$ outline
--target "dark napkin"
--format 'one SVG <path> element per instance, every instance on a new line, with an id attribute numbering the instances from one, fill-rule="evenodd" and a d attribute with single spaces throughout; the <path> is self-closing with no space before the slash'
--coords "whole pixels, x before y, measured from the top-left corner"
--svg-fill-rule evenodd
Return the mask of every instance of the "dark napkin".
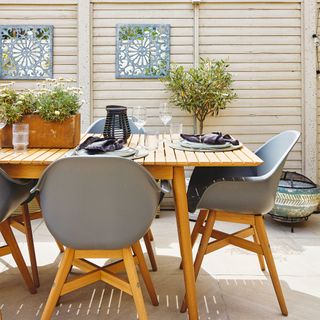
<path id="1" fill-rule="evenodd" d="M 213 145 L 222 145 L 226 143 L 230 143 L 233 145 L 239 145 L 239 141 L 234 139 L 228 134 L 223 135 L 221 132 L 212 132 L 212 133 L 200 135 L 180 134 L 180 135 L 183 139 L 188 141 L 191 142 L 208 144 Z"/>
<path id="2" fill-rule="evenodd" d="M 118 150 L 122 149 L 124 143 L 122 139 L 108 138 L 101 138 L 92 136 L 90 137 L 89 137 L 82 143 L 77 147 L 77 151 L 84 149 L 90 154 L 102 153 L 112 151 Z"/>

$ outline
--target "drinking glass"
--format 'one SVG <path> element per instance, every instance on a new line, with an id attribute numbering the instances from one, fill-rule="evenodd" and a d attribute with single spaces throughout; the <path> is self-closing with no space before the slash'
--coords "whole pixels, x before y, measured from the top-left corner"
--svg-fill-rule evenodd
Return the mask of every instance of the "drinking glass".
<path id="1" fill-rule="evenodd" d="M 19 123 L 15 124 L 13 124 L 12 129 L 12 141 L 13 147 L 15 152 L 23 152 L 27 151 L 27 147 L 29 143 L 29 124 Z"/>
<path id="2" fill-rule="evenodd" d="M 6 126 L 7 122 L 7 117 L 5 113 L 6 112 L 0 112 L 0 131 Z M 1 154 L 2 144 L 2 136 L 0 133 L 0 152 Z"/>
<path id="3" fill-rule="evenodd" d="M 171 121 L 172 117 L 171 109 L 169 107 L 167 103 L 163 103 L 161 104 L 160 105 L 159 116 L 161 120 L 165 127 L 165 129 L 164 133 L 167 134 L 167 126 L 170 121 Z"/>
<path id="4" fill-rule="evenodd" d="M 178 142 L 180 139 L 180 135 L 183 131 L 183 124 L 181 123 L 171 123 L 170 126 L 170 134 L 172 142 Z"/>
<path id="5" fill-rule="evenodd" d="M 147 111 L 145 107 L 139 106 L 135 106 L 137 107 L 133 107 L 132 112 L 132 120 L 139 130 L 139 142 L 137 148 L 143 148 L 143 146 L 141 144 L 141 130 L 144 126 L 146 124 L 147 116 Z"/>
<path id="6" fill-rule="evenodd" d="M 153 130 L 149 130 L 145 132 L 144 137 L 144 145 L 147 150 L 151 152 L 157 150 L 159 146 L 159 131 Z"/>

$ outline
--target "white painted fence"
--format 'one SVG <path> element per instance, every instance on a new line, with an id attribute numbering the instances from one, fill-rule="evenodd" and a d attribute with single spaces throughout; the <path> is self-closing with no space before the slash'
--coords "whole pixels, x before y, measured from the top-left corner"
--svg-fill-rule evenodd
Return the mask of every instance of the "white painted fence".
<path id="1" fill-rule="evenodd" d="M 311 39 L 316 27 L 315 19 L 316 7 L 316 0 L 295 0 L 267 1 L 251 0 L 201 1 L 198 5 L 189 0 L 151 0 L 147 1 L 101 0 L 10 0 L 0 0 L 0 24 L 54 24 L 54 75 L 77 78 L 79 83 L 83 87 L 87 104 L 82 111 L 84 127 L 95 119 L 105 115 L 105 105 L 110 104 L 122 104 L 130 108 L 139 105 L 147 105 L 149 114 L 148 126 L 159 127 L 158 107 L 160 103 L 167 100 L 168 96 L 159 80 L 115 79 L 115 24 L 120 23 L 169 23 L 171 27 L 171 61 L 188 66 L 197 63 L 199 57 L 222 58 L 228 60 L 235 81 L 234 86 L 239 98 L 216 118 L 209 118 L 206 122 L 206 130 L 219 130 L 233 134 L 254 149 L 274 134 L 286 129 L 296 129 L 302 131 L 302 137 L 289 158 L 286 167 L 291 170 L 306 172 L 314 180 L 320 167 L 316 158 L 318 151 L 316 138 L 320 131 L 319 121 L 316 115 L 316 78 L 315 47 Z M 182 122 L 188 131 L 192 131 L 194 118 L 174 107 L 174 121 Z M 31 87 L 35 85 L 33 81 L 18 81 L 18 87 Z"/>

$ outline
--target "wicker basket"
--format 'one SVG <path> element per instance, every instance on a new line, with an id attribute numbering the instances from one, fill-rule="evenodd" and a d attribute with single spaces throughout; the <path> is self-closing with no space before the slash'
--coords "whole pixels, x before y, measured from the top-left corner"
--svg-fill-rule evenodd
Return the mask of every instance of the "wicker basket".
<path id="1" fill-rule="evenodd" d="M 309 179 L 301 174 L 294 172 L 283 172 L 278 188 L 274 208 L 270 213 L 274 219 L 286 222 L 296 222 L 304 220 L 316 210 L 320 201 L 320 188 Z"/>

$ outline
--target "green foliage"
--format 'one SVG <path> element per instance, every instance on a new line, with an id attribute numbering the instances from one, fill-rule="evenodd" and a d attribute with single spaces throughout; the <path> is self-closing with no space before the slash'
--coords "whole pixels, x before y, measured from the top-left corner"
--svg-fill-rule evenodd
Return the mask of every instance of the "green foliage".
<path id="1" fill-rule="evenodd" d="M 47 89 L 43 89 L 38 96 L 38 111 L 41 118 L 47 121 L 63 121 L 72 115 L 74 115 L 78 112 L 81 105 L 79 100 L 79 96 L 81 92 L 79 88 L 67 88 L 64 84 L 58 83 L 53 86 L 52 90 Z"/>
<path id="2" fill-rule="evenodd" d="M 151 26 L 131 25 L 120 26 L 119 39 L 123 41 L 132 40 L 143 40 L 148 37 L 151 36 L 153 40 L 156 39 L 159 34 L 159 31 L 158 31 Z"/>
<path id="3" fill-rule="evenodd" d="M 208 115 L 217 116 L 221 110 L 226 108 L 227 104 L 237 97 L 231 87 L 233 82 L 231 73 L 227 72 L 228 64 L 221 59 L 215 62 L 208 59 L 201 59 L 198 67 L 189 69 L 187 72 L 183 66 L 173 65 L 168 75 L 160 80 L 164 83 L 167 89 L 170 93 L 170 102 L 184 110 L 194 115 L 200 123 L 200 135 L 203 131 L 203 123 Z"/>
<path id="4" fill-rule="evenodd" d="M 6 112 L 7 122 L 9 124 L 20 121 L 23 115 L 22 111 L 19 104 L 17 104 L 19 94 L 10 86 L 8 87 L 3 87 L 0 91 L 0 108 L 1 112 Z"/>
<path id="5" fill-rule="evenodd" d="M 23 90 L 19 92 L 14 89 L 11 83 L 0 88 L 0 112 L 6 112 L 7 123 L 10 124 L 21 121 L 23 115 L 37 113 L 43 119 L 47 121 L 63 121 L 72 115 L 75 115 L 79 110 L 83 101 L 80 102 L 80 97 L 82 93 L 80 89 L 75 87 L 70 87 L 66 84 L 73 80 L 58 79 L 60 80 L 47 80 L 44 82 L 38 84 L 38 90 Z"/>

